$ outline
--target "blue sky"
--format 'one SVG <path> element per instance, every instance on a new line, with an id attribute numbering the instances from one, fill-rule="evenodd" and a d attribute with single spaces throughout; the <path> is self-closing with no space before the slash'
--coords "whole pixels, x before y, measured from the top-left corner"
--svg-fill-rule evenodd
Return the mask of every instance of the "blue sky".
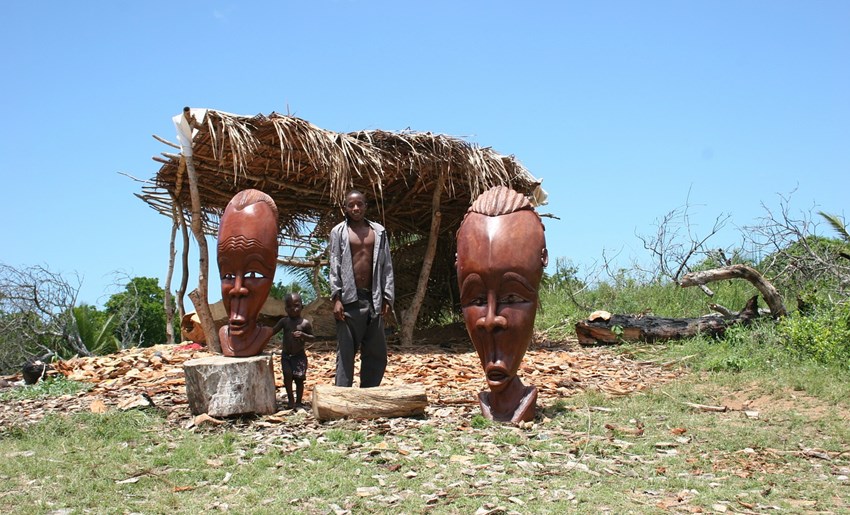
<path id="1" fill-rule="evenodd" d="M 540 210 L 560 218 L 546 221 L 550 254 L 588 267 L 606 252 L 626 261 L 647 256 L 635 234 L 648 234 L 662 215 L 689 201 L 695 231 L 708 230 L 717 215 L 730 214 L 730 226 L 715 240 L 720 247 L 740 241 L 739 230 L 779 204 L 779 195 L 791 195 L 791 210 L 818 209 L 845 216 L 850 181 L 850 1 L 673 1 L 525 2 L 433 1 L 426 2 L 338 1 L 47 2 L 11 0 L 0 7 L 0 34 L 4 123 L 0 125 L 0 167 L 5 193 L 0 212 L 8 230 L 0 261 L 13 266 L 47 265 L 53 271 L 82 277 L 80 301 L 101 305 L 115 289 L 116 275 L 165 278 L 170 221 L 133 196 L 141 186 L 121 173 L 148 180 L 159 167 L 150 157 L 171 149 L 151 138 L 152 134 L 176 140 L 171 118 L 186 105 L 244 114 L 288 112 L 326 129 L 341 132 L 368 129 L 429 131 L 450 134 L 516 157 L 536 176 L 542 178 L 551 203 Z"/>

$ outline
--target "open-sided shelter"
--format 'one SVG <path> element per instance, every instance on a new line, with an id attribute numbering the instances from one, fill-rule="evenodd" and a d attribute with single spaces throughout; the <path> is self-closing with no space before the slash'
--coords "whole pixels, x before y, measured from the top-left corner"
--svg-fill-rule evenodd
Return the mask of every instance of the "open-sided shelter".
<path id="1" fill-rule="evenodd" d="M 514 158 L 458 138 L 426 132 L 392 132 L 373 130 L 341 133 L 325 130 L 294 116 L 278 114 L 243 116 L 213 110 L 193 109 L 174 119 L 182 144 L 182 153 L 167 153 L 153 158 L 163 165 L 138 196 L 157 211 L 185 225 L 191 225 L 192 203 L 187 162 L 194 167 L 203 233 L 217 235 L 219 218 L 232 195 L 245 188 L 256 188 L 269 194 L 277 203 L 281 230 L 279 263 L 287 266 L 312 268 L 317 275 L 326 263 L 325 248 L 330 229 L 343 218 L 342 203 L 349 189 L 363 190 L 370 202 L 368 216 L 384 225 L 391 235 L 397 280 L 396 314 L 401 316 L 402 339 L 409 339 L 421 309 L 424 320 L 450 308 L 456 299 L 453 272 L 455 246 L 454 235 L 469 205 L 479 194 L 494 185 L 505 185 L 530 196 L 537 205 L 546 199 L 539 182 Z M 156 138 L 177 148 L 181 146 Z"/>

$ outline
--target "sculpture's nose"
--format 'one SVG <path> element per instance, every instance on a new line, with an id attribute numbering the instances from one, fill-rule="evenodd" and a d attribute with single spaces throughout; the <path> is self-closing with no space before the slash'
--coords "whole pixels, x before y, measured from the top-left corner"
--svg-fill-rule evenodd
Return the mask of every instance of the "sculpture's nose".
<path id="1" fill-rule="evenodd" d="M 485 315 L 476 321 L 476 327 L 490 332 L 507 328 L 507 319 L 497 313 L 498 309 L 498 304 L 493 294 L 489 295 Z"/>
<path id="2" fill-rule="evenodd" d="M 239 297 L 247 295 L 248 289 L 244 286 L 243 281 L 243 276 L 240 274 L 235 276 L 234 284 L 229 293 L 230 297 Z"/>

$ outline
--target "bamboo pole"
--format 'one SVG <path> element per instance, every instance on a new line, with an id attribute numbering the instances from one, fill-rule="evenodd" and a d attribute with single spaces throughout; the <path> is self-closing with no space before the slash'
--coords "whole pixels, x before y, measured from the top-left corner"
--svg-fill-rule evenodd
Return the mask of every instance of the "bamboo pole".
<path id="1" fill-rule="evenodd" d="M 209 263 L 207 241 L 202 229 L 201 208 L 197 177 L 192 156 L 184 156 L 188 175 L 192 208 L 191 228 L 199 247 L 199 265 L 198 288 L 190 295 L 200 319 L 205 334 L 208 347 L 212 352 L 221 353 L 221 348 L 208 300 L 208 281 Z"/>
<path id="2" fill-rule="evenodd" d="M 444 186 L 446 171 L 442 170 L 438 178 L 432 198 L 432 219 L 428 241 L 418 281 L 417 288 L 409 308 L 404 315 L 401 324 L 401 342 L 403 346 L 413 345 L 413 334 L 418 315 L 425 297 L 428 282 L 436 251 L 439 229 L 442 215 L 440 211 L 442 190 Z"/>

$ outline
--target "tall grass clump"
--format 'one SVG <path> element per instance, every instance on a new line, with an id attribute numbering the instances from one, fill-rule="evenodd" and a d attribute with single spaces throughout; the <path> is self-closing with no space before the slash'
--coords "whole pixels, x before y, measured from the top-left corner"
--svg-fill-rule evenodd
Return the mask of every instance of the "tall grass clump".
<path id="1" fill-rule="evenodd" d="M 778 331 L 788 349 L 802 359 L 811 359 L 818 363 L 838 366 L 850 372 L 850 303 L 845 303 L 835 304 L 818 304 L 812 307 L 809 312 L 796 311 L 781 320 L 778 325 Z"/>

